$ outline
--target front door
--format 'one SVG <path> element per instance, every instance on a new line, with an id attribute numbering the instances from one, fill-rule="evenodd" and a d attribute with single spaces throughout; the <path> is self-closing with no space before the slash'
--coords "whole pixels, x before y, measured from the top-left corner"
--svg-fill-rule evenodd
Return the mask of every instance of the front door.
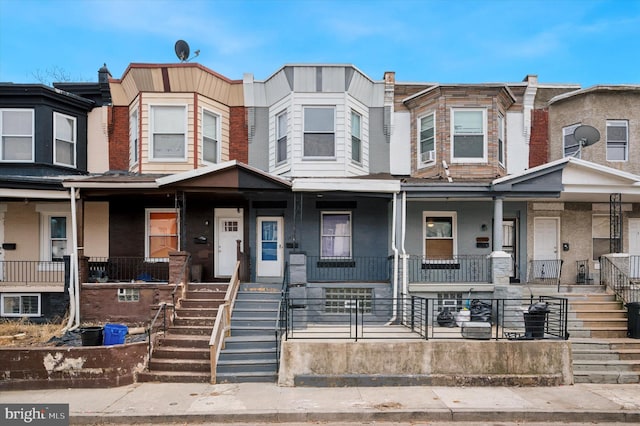
<path id="1" fill-rule="evenodd" d="M 629 218 L 629 256 L 640 256 L 640 219 L 636 218 Z M 630 278 L 640 278 L 640 262 L 630 261 Z"/>
<path id="2" fill-rule="evenodd" d="M 279 217 L 257 217 L 257 252 L 256 256 L 257 262 L 257 268 L 256 273 L 258 277 L 281 277 L 283 272 L 283 259 L 284 255 L 283 246 L 283 218 Z"/>
<path id="3" fill-rule="evenodd" d="M 559 272 L 557 262 L 539 262 L 546 260 L 554 260 L 559 259 L 559 218 L 534 218 L 534 262 L 533 264 L 534 268 L 533 273 L 535 278 L 545 278 L 558 277 Z"/>
<path id="4" fill-rule="evenodd" d="M 237 260 L 237 253 L 238 241 L 240 241 L 240 247 L 242 247 L 243 226 L 243 209 L 240 208 L 234 209 L 215 209 L 215 220 L 216 226 L 215 245 L 217 249 L 214 258 L 214 266 L 215 276 L 222 278 L 229 277 L 233 274 Z"/>
<path id="5" fill-rule="evenodd" d="M 502 246 L 503 250 L 512 256 L 512 273 L 511 275 L 512 281 L 519 281 L 519 276 L 517 256 L 518 256 L 517 249 L 517 219 L 505 219 L 503 222 L 503 242 Z"/>

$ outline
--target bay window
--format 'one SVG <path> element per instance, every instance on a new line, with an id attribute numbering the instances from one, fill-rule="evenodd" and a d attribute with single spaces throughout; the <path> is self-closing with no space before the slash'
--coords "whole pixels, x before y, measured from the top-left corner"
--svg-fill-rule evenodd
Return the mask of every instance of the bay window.
<path id="1" fill-rule="evenodd" d="M 151 140 L 150 155 L 153 160 L 173 161 L 186 160 L 186 126 L 187 115 L 185 106 L 151 106 Z"/>
<path id="2" fill-rule="evenodd" d="M 34 161 L 34 111 L 30 109 L 0 109 L 0 161 L 29 162 Z"/>
<path id="3" fill-rule="evenodd" d="M 304 157 L 335 157 L 335 107 L 313 107 L 304 107 L 303 113 L 304 117 L 303 121 L 304 125 L 304 142 L 303 153 Z"/>
<path id="4" fill-rule="evenodd" d="M 210 163 L 217 163 L 218 159 L 219 131 L 219 116 L 203 109 L 202 120 L 202 149 L 203 161 Z"/>
<path id="5" fill-rule="evenodd" d="M 430 163 L 435 163 L 435 113 L 432 113 L 419 119 L 419 154 L 420 164 L 423 165 Z"/>
<path id="6" fill-rule="evenodd" d="M 481 162 L 486 161 L 487 156 L 486 135 L 486 112 L 482 109 L 452 109 L 452 162 Z"/>
<path id="7" fill-rule="evenodd" d="M 76 140 L 77 136 L 76 127 L 76 118 L 58 113 L 54 113 L 54 163 L 57 164 L 66 166 L 75 167 L 76 163 Z"/>

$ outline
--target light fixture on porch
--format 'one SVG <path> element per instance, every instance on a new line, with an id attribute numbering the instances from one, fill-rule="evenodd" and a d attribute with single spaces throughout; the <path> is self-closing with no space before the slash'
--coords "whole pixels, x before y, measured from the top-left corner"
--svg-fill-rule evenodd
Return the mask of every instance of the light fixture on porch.
<path id="1" fill-rule="evenodd" d="M 434 227 L 434 223 L 433 218 L 427 218 L 427 227 L 431 228 Z"/>

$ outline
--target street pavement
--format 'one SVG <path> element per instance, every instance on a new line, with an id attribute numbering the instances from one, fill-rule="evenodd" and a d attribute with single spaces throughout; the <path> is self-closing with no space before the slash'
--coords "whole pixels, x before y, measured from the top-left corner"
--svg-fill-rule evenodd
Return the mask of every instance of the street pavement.
<path id="1" fill-rule="evenodd" d="M 221 423 L 254 424 L 285 423 L 378 424 L 435 424 L 450 422 L 466 422 L 470 424 L 533 424 L 549 422 L 579 424 L 640 424 L 640 384 L 582 384 L 552 387 L 443 387 L 431 386 L 409 387 L 281 387 L 271 383 L 205 384 L 160 383 L 140 383 L 121 387 L 102 389 L 64 389 L 17 391 L 4 391 L 0 393 L 0 403 L 46 404 L 53 403 L 69 403 L 70 424 L 216 424 Z"/>

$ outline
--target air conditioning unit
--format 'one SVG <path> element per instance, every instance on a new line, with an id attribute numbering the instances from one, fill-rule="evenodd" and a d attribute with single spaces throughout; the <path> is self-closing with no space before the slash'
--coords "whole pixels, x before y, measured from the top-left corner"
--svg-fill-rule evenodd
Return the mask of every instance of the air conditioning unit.
<path id="1" fill-rule="evenodd" d="M 429 151 L 423 152 L 421 154 L 421 162 L 425 163 L 430 162 L 434 162 L 435 160 L 435 151 L 433 150 Z"/>

